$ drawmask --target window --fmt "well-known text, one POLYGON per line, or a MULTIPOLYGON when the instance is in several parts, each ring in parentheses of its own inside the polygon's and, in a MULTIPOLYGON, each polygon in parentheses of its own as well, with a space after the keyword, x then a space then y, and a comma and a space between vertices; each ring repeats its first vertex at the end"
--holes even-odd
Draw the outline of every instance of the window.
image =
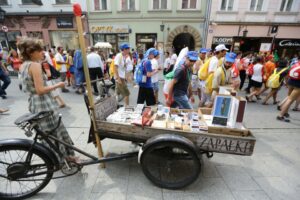
POLYGON ((182 0, 182 4, 181 8, 184 9, 196 9, 197 7, 197 0, 182 0))
POLYGON ((221 10, 224 11, 232 11, 233 9, 234 0, 222 0, 221 6, 221 10))
POLYGON ((290 12, 292 7, 293 1, 294 0, 282 0, 281 6, 280 7, 280 11, 283 12, 290 12))
POLYGON ((153 0, 153 10, 167 9, 168 0, 153 0))
POLYGON ((107 0, 94 0, 94 9, 97 10, 108 10, 107 0))
POLYGON ((8 5, 8 1, 6 0, 0 0, 0 5, 8 5))
POLYGON ((262 11, 263 1, 264 0, 251 0, 250 9, 250 11, 262 11))
POLYGON ((34 4, 32 0, 22 0, 22 4, 34 4))
POLYGON ((70 4, 70 0, 56 0, 56 4, 70 4))
POLYGON ((121 10, 124 11, 134 11, 135 9, 135 0, 121 0, 121 10))

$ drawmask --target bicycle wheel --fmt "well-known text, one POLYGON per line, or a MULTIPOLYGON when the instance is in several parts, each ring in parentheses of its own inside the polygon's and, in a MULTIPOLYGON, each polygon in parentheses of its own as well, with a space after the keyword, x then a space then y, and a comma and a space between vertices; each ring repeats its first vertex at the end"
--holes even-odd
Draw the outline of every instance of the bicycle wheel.
POLYGON ((27 198, 32 196, 44 188, 48 184, 51 179, 53 175, 54 166, 52 162, 47 155, 33 148, 29 164, 25 162, 30 147, 10 146, 4 146, 0 151, 0 199, 22 199, 27 198))
POLYGON ((163 142, 159 142, 153 144, 142 153, 141 158, 141 163, 144 174, 156 185, 163 188, 172 189, 177 189, 182 188, 194 182, 198 178, 201 168, 200 160, 194 150, 191 149, 184 144, 172 141, 167 141, 163 142))

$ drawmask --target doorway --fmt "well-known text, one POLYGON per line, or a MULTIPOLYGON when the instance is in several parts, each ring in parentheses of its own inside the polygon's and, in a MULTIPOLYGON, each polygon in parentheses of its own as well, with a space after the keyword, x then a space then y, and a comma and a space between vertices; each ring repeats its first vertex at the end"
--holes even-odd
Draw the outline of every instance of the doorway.
POLYGON ((179 54, 182 48, 188 47, 189 49, 189 51, 195 50, 195 41, 193 37, 190 33, 181 33, 176 36, 173 41, 173 46, 177 55, 179 54))

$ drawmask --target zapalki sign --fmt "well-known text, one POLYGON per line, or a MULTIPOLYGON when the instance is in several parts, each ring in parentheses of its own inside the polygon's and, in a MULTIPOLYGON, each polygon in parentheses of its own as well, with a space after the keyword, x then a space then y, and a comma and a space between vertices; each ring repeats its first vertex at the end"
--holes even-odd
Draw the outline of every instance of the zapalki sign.
POLYGON ((126 25, 99 25, 97 26, 92 26, 91 29, 91 33, 129 33, 129 27, 126 25))
POLYGON ((282 40, 279 42, 279 46, 285 47, 283 46, 294 47, 300 47, 300 41, 292 40, 282 40))

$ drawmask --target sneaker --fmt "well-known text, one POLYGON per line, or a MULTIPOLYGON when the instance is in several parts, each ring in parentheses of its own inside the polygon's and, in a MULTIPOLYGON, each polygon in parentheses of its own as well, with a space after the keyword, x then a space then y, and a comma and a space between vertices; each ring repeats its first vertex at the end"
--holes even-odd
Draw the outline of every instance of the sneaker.
POLYGON ((2 97, 1 95, 2 99, 7 99, 6 95, 2 95, 2 97))
POLYGON ((276 119, 280 121, 289 122, 290 122, 290 120, 285 118, 281 116, 277 116, 276 119))

